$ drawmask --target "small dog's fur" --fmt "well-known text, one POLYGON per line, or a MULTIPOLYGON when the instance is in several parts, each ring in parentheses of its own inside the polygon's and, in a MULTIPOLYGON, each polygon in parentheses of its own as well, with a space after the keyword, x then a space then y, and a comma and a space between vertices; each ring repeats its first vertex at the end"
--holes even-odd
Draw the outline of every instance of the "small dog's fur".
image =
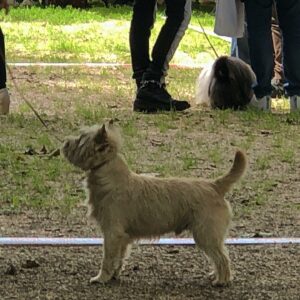
POLYGON ((205 106, 209 106, 214 109, 233 109, 237 110, 244 109, 250 102, 254 94, 252 87, 256 80, 255 75, 250 66, 237 57, 220 56, 213 64, 206 67, 200 72, 196 82, 196 93, 195 100, 196 104, 200 104, 205 106))
POLYGON ((102 126, 95 126, 85 130, 80 136, 67 138, 61 150, 69 162, 87 172, 86 184, 87 183, 89 214, 100 225, 104 238, 104 256, 101 269, 96 277, 92 278, 90 282, 107 282, 112 279, 117 278, 122 267, 127 247, 136 240, 143 238, 153 239, 169 232, 174 232, 178 234, 185 230, 189 230, 193 234, 196 244, 207 254, 214 266, 214 284, 227 284, 231 278, 229 258, 224 246, 224 241, 231 219, 231 210, 229 202, 224 199, 224 195, 228 192, 233 184, 240 179, 246 168, 246 157, 241 151, 237 151, 231 170, 224 176, 212 181, 202 179, 182 178, 168 178, 164 179, 139 175, 129 170, 128 166, 120 154, 121 140, 118 128, 112 122, 102 126))

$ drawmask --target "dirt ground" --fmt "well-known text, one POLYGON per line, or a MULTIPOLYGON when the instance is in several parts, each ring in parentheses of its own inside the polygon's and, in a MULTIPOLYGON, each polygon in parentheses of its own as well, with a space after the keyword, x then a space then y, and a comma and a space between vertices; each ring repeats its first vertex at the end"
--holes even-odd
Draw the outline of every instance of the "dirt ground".
MULTIPOLYGON (((105 299, 235 299, 299 299, 300 245, 264 246, 228 246, 232 265, 234 279, 229 287, 212 287, 208 275, 210 268, 202 252, 193 246, 142 246, 134 245, 126 266, 120 277, 120 281, 105 285, 97 284, 91 285, 88 280, 97 274, 101 262, 102 252, 102 247, 12 247, 0 248, 0 270, 1 278, 0 291, 1 299, 105 299)), ((97 237, 95 226, 86 223, 85 210, 78 206, 78 211, 63 219, 57 217, 58 213, 54 212, 46 214, 28 211, 18 215, 0 216, 1 225, 5 224, 5 236, 86 236, 97 237)))
POLYGON ((50 248, 34 249, 30 248, 8 249, 1 250, 0 264, 1 278, 1 299, 160 299, 295 299, 299 299, 299 247, 294 246, 278 247, 263 246, 251 247, 236 247, 229 247, 234 273, 234 279, 231 285, 225 288, 212 287, 207 277, 208 267, 202 255, 193 247, 182 248, 178 247, 141 247, 133 249, 131 257, 119 281, 105 286, 89 284, 89 278, 97 274, 101 256, 101 250, 94 248, 50 248))
MULTIPOLYGON (((193 246, 140 246, 134 245, 126 266, 119 280, 108 285, 95 284, 91 286, 89 279, 97 274, 101 263, 102 247, 0 247, 0 299, 43 299, 179 299, 260 299, 300 299, 300 245, 228 246, 230 257, 232 261, 233 281, 229 287, 212 287, 208 278, 209 265, 201 251, 193 246)), ((109 108, 119 110, 124 109, 122 99, 126 96, 125 111, 119 115, 130 120, 138 128, 141 135, 147 131, 147 139, 139 139, 139 149, 125 145, 126 158, 131 158, 128 153, 138 152, 131 157, 138 158, 131 166, 138 172, 148 171, 147 166, 164 162, 171 153, 179 165, 180 161, 178 150, 186 151, 184 146, 168 147, 177 136, 180 126, 186 130, 185 141, 199 147, 199 153, 188 150, 189 155, 196 158, 196 164, 188 168, 178 167, 180 174, 192 176, 206 176, 227 169, 237 143, 247 144, 247 154, 249 158, 249 170, 242 184, 229 195, 235 213, 230 237, 270 236, 275 237, 300 237, 299 212, 300 178, 299 168, 300 164, 299 121, 284 116, 257 124, 250 114, 236 117, 192 110, 181 118, 174 118, 171 123, 174 128, 158 131, 159 118, 149 122, 150 116, 137 115, 131 116, 131 101, 128 95, 133 92, 128 80, 130 76, 119 70, 113 70, 122 90, 127 91, 112 97, 109 93, 110 87, 116 82, 109 82, 102 76, 102 86, 106 86, 104 98, 109 108), (219 146, 224 150, 225 161, 217 161, 215 153, 219 146), (218 133, 214 127, 216 123, 222 128, 218 133), (196 144, 196 138, 205 142, 196 144), (266 160, 271 152, 272 161, 266 160), (118 100, 110 103, 110 97, 118 100), (293 158, 287 155, 293 150, 293 158), (220 143, 220 136, 226 137, 220 143), (147 152, 147 157, 139 155, 147 152), (292 148, 285 149, 285 144, 292 148)), ((87 223, 86 208, 80 203, 76 204, 67 214, 62 212, 55 206, 50 209, 22 207, 16 210, 8 210, 8 202, 3 199, 3 205, 0 209, 0 236, 99 237, 95 225, 87 223)), ((60 110, 65 110, 73 97, 86 95, 85 85, 79 89, 65 73, 58 74, 51 70, 43 73, 39 70, 27 71, 15 69, 14 73, 20 85, 25 91, 39 111, 43 110, 49 120, 57 123, 58 129, 69 131, 71 122, 62 122, 51 117, 51 110, 59 115, 60 110), (57 80, 60 75, 64 79, 60 86, 57 80), (47 101, 38 101, 44 94, 47 101), (34 84, 35 91, 27 90, 34 84), (62 104, 57 104, 62 97, 62 104)), ((2 125, 3 131, 20 126, 13 118, 2 125)), ((69 173, 67 179, 74 184, 80 182, 83 174, 69 173)), ((87 101, 98 97, 99 90, 94 89, 88 91, 87 101)), ((23 105, 21 100, 16 97, 11 109, 17 111, 23 105)), ((181 88, 184 96, 191 98, 190 86, 181 88)), ((0 141, 13 144, 14 138, 10 130, 10 139, 0 141)), ((12 176, 5 170, 0 170, 0 176, 12 176)), ((85 70, 89 79, 96 72, 85 70)), ((135 139, 127 132, 128 140, 135 139)), ((197 72, 187 75, 195 78, 197 72)), ((13 97, 17 93, 12 86, 13 97)))

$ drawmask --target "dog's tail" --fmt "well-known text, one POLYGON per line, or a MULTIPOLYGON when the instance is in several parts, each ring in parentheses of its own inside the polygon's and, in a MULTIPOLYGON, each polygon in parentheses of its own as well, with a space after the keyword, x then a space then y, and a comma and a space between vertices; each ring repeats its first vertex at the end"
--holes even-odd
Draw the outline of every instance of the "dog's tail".
POLYGON ((231 189, 232 185, 240 179, 244 173, 246 169, 247 164, 247 160, 245 154, 241 151, 238 150, 235 155, 233 165, 230 170, 227 174, 219 178, 214 182, 216 186, 218 191, 221 195, 225 195, 231 189))

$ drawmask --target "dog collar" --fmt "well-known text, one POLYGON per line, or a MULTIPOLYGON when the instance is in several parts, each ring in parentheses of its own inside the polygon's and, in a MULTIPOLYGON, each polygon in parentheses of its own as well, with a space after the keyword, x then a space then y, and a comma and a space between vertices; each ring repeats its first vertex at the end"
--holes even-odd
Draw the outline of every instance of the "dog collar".
POLYGON ((105 161, 100 164, 90 169, 91 171, 95 171, 101 168, 110 161, 105 161))

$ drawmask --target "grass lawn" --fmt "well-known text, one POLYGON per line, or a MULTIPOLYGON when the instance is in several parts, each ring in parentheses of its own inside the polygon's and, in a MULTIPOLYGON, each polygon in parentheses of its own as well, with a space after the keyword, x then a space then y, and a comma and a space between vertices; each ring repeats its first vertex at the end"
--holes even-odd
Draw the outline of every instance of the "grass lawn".
MULTIPOLYGON (((52 8, 43 9, 38 7, 11 9, 9 16, 0 15, 1 27, 6 35, 7 61, 12 62, 37 62, 41 61, 46 62, 107 62, 130 63, 128 36, 132 8, 125 6, 112 8, 99 7, 89 10, 83 10, 52 8)), ((172 62, 188 64, 202 64, 213 59, 214 54, 204 36, 194 30, 188 29, 172 62)), ((213 18, 211 14, 194 11, 191 24, 199 27, 199 20, 207 30, 212 30, 213 18)), ((228 53, 229 49, 229 43, 211 36, 211 41, 221 54, 228 53)), ((163 10, 158 10, 157 19, 152 32, 152 43, 164 21, 163 16, 163 10)))
MULTIPOLYGON (((62 138, 77 133, 80 128, 114 118, 122 129, 124 142, 123 153, 131 169, 138 173, 145 173, 157 176, 180 176, 214 178, 226 172, 231 165, 236 149, 242 149, 247 155, 249 163, 246 175, 226 197, 232 204, 234 216, 230 237, 277 236, 299 237, 300 185, 300 115, 287 113, 287 100, 273 101, 273 113, 263 113, 250 110, 239 112, 229 110, 213 111, 198 108, 194 103, 194 84, 200 68, 184 68, 170 67, 168 88, 174 97, 190 100, 192 107, 186 112, 149 115, 133 113, 132 104, 135 91, 129 66, 108 68, 66 67, 11 67, 18 91, 9 76, 8 83, 11 94, 11 114, 0 117, 0 236, 96 236, 94 228, 87 223, 83 189, 81 184, 84 174, 69 164, 60 156, 49 156, 50 152, 61 146, 52 133, 62 138), (23 101, 19 91, 31 102, 50 128, 48 133, 23 101)), ((56 299, 59 292, 60 299, 95 299, 97 294, 102 299, 298 299, 299 247, 290 246, 233 248, 229 251, 235 267, 235 283, 228 289, 214 289, 204 280, 209 267, 198 260, 198 253, 191 248, 144 248, 135 252, 117 287, 89 286, 86 282, 100 263, 100 254, 92 249, 37 249, 25 248, 0 250, 0 276, 4 283, 0 288, 1 299, 56 299), (29 261, 37 261, 39 266, 32 269, 23 264, 29 261), (16 266, 16 273, 11 276, 7 269, 16 266)), ((13 9, 7 17, 2 16, 1 25, 7 37, 7 57, 10 62, 118 62, 129 63, 128 34, 131 10, 128 6, 108 9, 99 8, 83 11, 71 9, 13 9)), ((213 59, 213 54, 202 34, 188 30, 172 62, 201 64, 213 59)), ((212 30, 213 16, 194 11, 192 23, 198 26, 198 16, 208 30, 212 30)), ((229 44, 217 38, 210 38, 220 54, 228 53, 229 44)), ((163 21, 160 13, 153 34, 157 33, 163 21)))
MULTIPOLYGON (((287 175, 297 179, 295 171, 299 162, 299 115, 286 114, 287 100, 273 102, 274 114, 263 114, 251 111, 240 112, 226 111, 204 111, 194 105, 194 83, 200 69, 171 68, 169 89, 174 97, 190 100, 193 106, 189 112, 182 114, 177 113, 150 115, 133 114, 132 101, 135 92, 130 67, 106 68, 95 68, 73 67, 68 68, 42 67, 11 68, 19 89, 41 114, 51 128, 62 138, 84 126, 101 122, 109 118, 118 118, 125 135, 124 153, 131 167, 137 172, 156 173, 160 176, 194 176, 215 177, 226 170, 237 146, 249 154, 250 167, 243 184, 236 191, 246 204, 237 203, 239 217, 245 210, 255 214, 262 206, 272 204, 275 200, 293 215, 299 207, 299 201, 281 201, 288 190, 300 189, 287 175), (282 190, 281 181, 290 186, 282 190), (248 192, 244 190, 245 184, 248 192)), ((47 57, 49 61, 73 61, 72 56, 83 62, 85 57, 108 61, 129 62, 128 33, 130 7, 118 7, 113 9, 100 8, 84 11, 69 9, 64 10, 51 8, 12 9, 2 25, 7 33, 8 59, 12 61, 40 61, 47 57), (82 46, 69 47, 74 38, 76 34, 82 46), (58 53, 50 51, 51 47, 60 44, 58 53), (99 31, 99 35, 90 30, 94 25, 99 31), (64 52, 60 48, 65 41, 68 45, 64 52), (89 38, 83 39, 88 32, 89 38), (45 50, 50 56, 44 56, 45 50)), ((44 129, 21 98, 10 79, 8 82, 12 96, 11 114, 7 117, 1 117, 0 153, 1 199, 1 210, 17 211, 23 208, 42 208, 57 207, 70 210, 84 198, 79 182, 81 174, 60 158, 49 158, 38 151, 45 146, 47 153, 60 146, 44 129), (76 192, 72 191, 76 181, 76 192)), ((202 35, 188 30, 179 51, 178 62, 182 63, 180 55, 187 52, 190 60, 198 55, 195 39, 199 42, 202 35)), ((195 11, 192 22, 196 23, 199 16, 203 19, 203 23, 211 30, 213 16, 195 11)), ((218 40, 217 48, 220 53, 224 51, 224 41, 218 40)), ((205 51, 209 52, 206 42, 202 41, 205 51)), ((159 17, 158 25, 163 23, 159 17)))
MULTIPOLYGON (((237 189, 248 205, 241 205, 242 210, 256 211, 262 205, 273 203, 274 199, 293 210, 299 206, 298 202, 282 202, 278 196, 279 191, 286 192, 279 187, 281 181, 286 182, 288 172, 292 177, 297 176, 295 171, 299 162, 299 115, 279 113, 266 114, 249 111, 242 112, 224 111, 204 111, 194 106, 188 113, 178 113, 147 115, 133 113, 131 107, 135 90, 130 75, 131 71, 129 67, 91 69, 82 67, 64 68, 12 68, 19 88, 41 114, 54 132, 62 138, 77 131, 80 127, 99 123, 110 118, 118 119, 125 136, 124 153, 133 169, 138 172, 158 173, 159 176, 197 176, 212 177, 222 174, 228 167, 237 147, 243 149, 249 154, 250 168, 244 183, 237 189), (251 193, 245 195, 244 187, 245 183, 251 193)), ((1 172, 1 208, 7 210, 17 210, 24 206, 29 207, 49 207, 58 206, 70 209, 84 197, 79 182, 82 174, 60 158, 50 159, 38 151, 45 146, 48 152, 60 145, 51 135, 47 133, 20 97, 12 85, 12 111, 9 117, 1 117, 1 172), (76 189, 81 192, 72 192, 75 183, 76 189), (31 154, 32 149, 37 152, 31 154)), ((198 69, 181 69, 171 68, 169 90, 175 97, 187 99, 193 104, 194 80, 198 73, 198 69)), ((297 187, 291 182, 291 189, 297 187)))

